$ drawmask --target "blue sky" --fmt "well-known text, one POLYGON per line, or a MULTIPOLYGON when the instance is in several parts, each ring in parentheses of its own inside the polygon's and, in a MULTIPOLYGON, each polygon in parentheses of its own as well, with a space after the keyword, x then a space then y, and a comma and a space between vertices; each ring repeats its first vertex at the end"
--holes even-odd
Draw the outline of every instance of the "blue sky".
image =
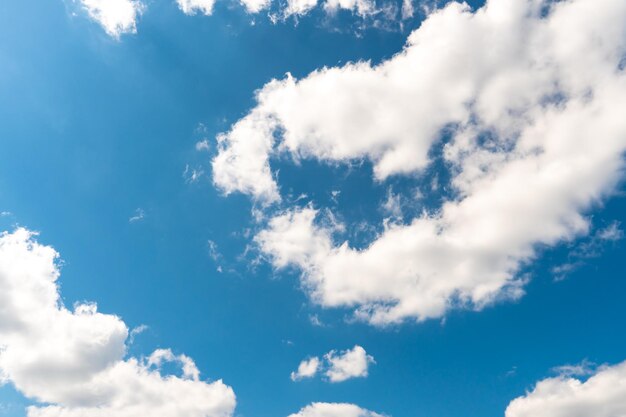
MULTIPOLYGON (((454 306, 426 317, 420 308, 383 324, 354 315, 360 306, 374 307, 361 299, 332 306, 333 294, 311 290, 312 281, 336 279, 318 272, 330 258, 319 261, 288 259, 286 269, 280 265, 282 236, 260 244, 259 233, 272 230, 271 219, 308 209, 317 209, 320 231, 334 221, 344 224, 330 234, 336 248, 345 240, 356 250, 365 249, 386 233, 388 223, 402 228, 426 213, 438 213, 444 201, 461 201, 450 177, 457 174, 444 159, 444 145, 453 141, 463 122, 454 118, 443 122, 443 131, 428 151, 428 166, 380 179, 373 178, 381 156, 355 155, 333 158, 303 139, 297 151, 270 154, 271 174, 279 186, 281 202, 266 202, 263 196, 215 180, 213 161, 233 143, 233 126, 261 105, 254 92, 289 72, 298 80, 323 67, 343 68, 347 62, 368 61, 373 65, 392 60, 427 16, 416 2, 413 17, 359 16, 355 8, 331 16, 320 6, 296 19, 272 22, 266 10, 256 14, 235 3, 217 2, 210 16, 184 14, 173 0, 150 0, 136 22, 136 33, 108 34, 79 2, 2 1, 0 16, 0 227, 9 232, 20 226, 40 233, 35 240, 60 252, 59 292, 68 309, 77 302, 97 302, 99 312, 118 315, 130 330, 144 324, 148 328, 127 341, 126 357, 146 358, 159 347, 193 358, 203 381, 221 380, 237 394, 235 417, 289 416, 311 403, 348 403, 393 417, 501 417, 513 399, 528 395, 540 380, 570 378, 554 367, 588 362, 616 366, 626 358, 623 243, 621 230, 626 210, 620 164, 588 192, 594 197, 565 203, 588 224, 545 238, 528 238, 532 254, 520 255, 513 274, 486 305, 465 300, 457 291, 446 300, 454 306), (322 375, 293 382, 290 375, 304 359, 350 349, 361 345, 374 359, 364 376, 332 384, 322 375), (523 283, 524 295, 511 297, 501 292, 516 279, 523 283), (225 142, 218 146, 217 135, 226 134, 225 142), (390 205, 396 197, 399 216, 390 205)), ((26 416, 26 404, 65 404, 22 390, 10 375, 0 390, 0 416, 26 416)), ((625 138, 623 124, 613 132, 597 131, 597 147, 608 137, 625 138)), ((597 4, 624 19, 624 8, 603 0, 597 4)), ((500 131, 495 122, 476 136, 485 141, 500 131)), ((538 229, 553 227, 536 211, 529 214, 538 229)), ((272 134, 290 133, 290 122, 277 110, 285 125, 272 134)), ((308 111, 303 99, 285 105, 308 111)), ((322 107, 332 104, 332 94, 314 103, 322 107)), ((485 48, 479 35, 472 35, 475 49, 485 48)), ((613 32, 622 61, 626 48, 613 32)), ((505 213, 505 227, 521 220, 505 213)), ((340 417, 344 414, 302 414, 302 416, 340 417)), ((362 140, 348 135, 331 143, 362 140)), ((342 87, 336 84, 337 101, 344 99, 342 87)), ((598 370, 573 376, 583 381, 598 370)), ((616 145, 613 152, 620 162, 623 149, 616 145)), ((278 14, 283 6, 272 3, 270 11, 278 14)), ((162 374, 180 372, 163 365, 162 374)), ((615 82, 624 84, 620 66, 615 82)), ((255 173, 254 182, 263 182, 262 173, 255 173)), ((484 4, 470 2, 474 12, 484 4)), ((418 73, 406 83, 420 82, 418 73)), ((470 196, 480 187, 472 182, 470 196)), ((538 206, 558 204, 548 199, 538 206)), ((396 301, 380 298, 383 306, 396 301)))

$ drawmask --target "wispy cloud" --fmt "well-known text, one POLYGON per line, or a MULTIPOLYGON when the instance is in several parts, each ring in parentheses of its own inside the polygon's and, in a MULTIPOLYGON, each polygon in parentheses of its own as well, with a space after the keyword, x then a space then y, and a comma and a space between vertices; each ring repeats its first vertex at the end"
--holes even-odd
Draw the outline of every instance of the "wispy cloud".
POLYGON ((137 208, 134 213, 135 214, 128 219, 129 223, 134 223, 142 221, 145 219, 145 211, 142 209, 141 208, 137 208))

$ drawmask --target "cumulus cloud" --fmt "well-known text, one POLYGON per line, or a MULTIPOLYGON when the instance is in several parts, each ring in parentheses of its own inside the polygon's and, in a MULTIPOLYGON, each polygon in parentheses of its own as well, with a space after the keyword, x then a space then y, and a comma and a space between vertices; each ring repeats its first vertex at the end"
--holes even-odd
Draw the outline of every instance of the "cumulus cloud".
MULTIPOLYGON (((588 233, 589 225, 584 213, 612 192, 622 176, 626 136, 626 121, 621 110, 626 107, 626 75, 622 67, 626 49, 626 3, 609 0, 575 0, 564 2, 533 0, 497 0, 473 12, 466 4, 453 3, 431 14, 410 37, 401 53, 377 65, 361 62, 317 70, 299 81, 290 76, 270 82, 256 93, 257 106, 218 138, 219 152, 213 160, 213 182, 226 193, 243 192, 266 204, 281 201, 280 190, 269 162, 272 157, 282 155, 338 163, 367 159, 373 163, 373 177, 380 182, 393 175, 418 175, 432 164, 433 147, 444 141, 442 160, 451 177, 451 195, 436 212, 426 213, 404 224, 387 224, 383 233, 365 249, 353 249, 348 242, 335 242, 334 231, 318 223, 316 208, 292 208, 277 214, 255 239, 277 268, 295 266, 303 271, 303 283, 314 301, 325 307, 352 307, 357 316, 376 324, 391 324, 410 317, 419 320, 443 316, 451 307, 480 309, 496 300, 520 298, 526 279, 518 274, 521 266, 535 258, 537 247, 553 245, 588 233)), ((424 196, 433 190, 421 189, 424 196)))
POLYGON ((227 417, 232 415, 235 405, 234 391, 221 381, 207 382, 200 380, 198 369, 190 358, 184 355, 175 355, 169 350, 157 350, 147 358, 125 358, 128 328, 118 316, 99 313, 95 304, 76 304, 72 311, 63 306, 57 284, 59 271, 55 263, 58 255, 51 247, 38 244, 26 229, 19 229, 12 233, 3 233, 0 238, 0 382, 11 382, 16 389, 40 405, 30 406, 27 411, 29 417, 135 417, 140 415, 159 417, 227 417), (165 361, 179 364, 183 375, 163 375, 159 369, 165 361))
POLYGON ((285 17, 293 15, 301 16, 306 14, 310 11, 317 6, 318 0, 287 0, 287 6, 284 10, 285 17))
POLYGON ((328 364, 328 368, 325 374, 331 382, 341 382, 351 378, 364 377, 368 375, 369 364, 374 363, 374 358, 366 353, 365 349, 357 345, 353 349, 340 352, 332 351, 325 355, 325 359, 328 364))
POLYGON ((271 4, 271 0, 240 0, 241 3, 246 9, 249 13, 258 13, 263 10, 267 9, 270 5, 271 4))
POLYGON ((303 360, 296 371, 291 373, 291 380, 298 381, 307 378, 311 378, 315 376, 320 372, 324 372, 324 374, 330 382, 341 382, 353 378, 366 377, 368 374, 369 365, 375 363, 374 358, 370 355, 361 346, 357 345, 353 349, 337 352, 339 351, 333 350, 323 356, 323 362, 317 357, 315 357, 303 360))
POLYGON ((592 376, 585 381, 574 378, 561 376, 540 381, 531 392, 512 401, 506 409, 505 417, 621 417, 626 415, 626 362, 615 366, 601 368, 592 376))
POLYGON ((364 17, 375 13, 376 9, 376 3, 372 0, 327 0, 324 4, 324 8, 327 12, 334 13, 341 9, 353 11, 353 12, 362 17, 364 17))
POLYGON ((307 406, 295 414, 292 414, 288 417, 383 417, 382 415, 359 407, 353 404, 341 403, 314 403, 307 406))
POLYGON ((140 0, 80 0, 81 5, 87 12, 89 16, 100 24, 109 35, 117 39, 123 34, 128 33, 136 33, 136 27, 137 19, 145 9, 145 5, 140 0))
POLYGON ((188 15, 194 15, 198 13, 201 13, 207 16, 212 14, 214 4, 216 0, 177 0, 178 5, 180 9, 184 13, 188 15))
POLYGON ((290 378, 291 376, 292 381, 298 381, 306 378, 310 378, 314 377, 317 373, 320 366, 320 361, 318 357, 314 357, 312 358, 303 360, 299 365, 297 370, 291 373, 290 378))

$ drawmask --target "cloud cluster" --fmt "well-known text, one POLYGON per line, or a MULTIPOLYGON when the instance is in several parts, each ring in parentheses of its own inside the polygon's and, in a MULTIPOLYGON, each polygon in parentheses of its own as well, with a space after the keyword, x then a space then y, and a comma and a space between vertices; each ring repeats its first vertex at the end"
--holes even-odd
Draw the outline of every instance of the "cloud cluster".
POLYGON ((547 379, 539 382, 531 392, 511 402, 506 410, 505 417, 620 417, 626 415, 626 362, 615 366, 602 368, 594 375, 585 381, 563 376, 547 379))
POLYGON ((0 235, 0 383, 12 383, 21 393, 40 404, 28 408, 28 417, 132 417, 141 416, 164 417, 228 417, 232 415, 236 401, 232 389, 220 381, 206 382, 200 380, 198 370, 193 360, 184 355, 175 355, 169 350, 157 350, 147 358, 125 358, 128 328, 119 317, 98 312, 95 304, 77 304, 71 311, 62 304, 57 284, 59 271, 55 263, 58 255, 51 247, 38 244, 26 229, 19 229, 14 232, 0 235), (167 362, 178 363, 183 371, 181 376, 161 374, 160 367, 167 362))
POLYGON ((316 376, 319 372, 323 372, 329 382, 342 382, 352 378, 367 377, 370 364, 375 363, 374 358, 370 355, 361 346, 357 345, 352 349, 339 352, 334 350, 324 355, 323 362, 317 357, 313 357, 302 361, 299 365, 297 370, 291 373, 291 380, 296 381, 316 376))
MULTIPOLYGON (((146 3, 141 0, 72 0, 78 2, 91 18, 100 24, 107 34, 116 39, 120 38, 122 34, 137 33, 137 20, 147 7, 146 3)), ((347 11, 360 18, 367 18, 376 15, 384 15, 386 19, 390 19, 388 15, 393 8, 388 5, 386 9, 377 6, 374 0, 326 0, 322 3, 317 0, 287 0, 283 6, 282 2, 278 11, 268 14, 273 22, 287 19, 292 16, 299 17, 306 15, 320 5, 328 15, 333 15, 342 10, 347 11)), ((184 14, 191 16, 199 14, 210 16, 213 12, 216 0, 175 0, 178 7, 184 14)), ((239 0, 240 4, 244 7, 247 13, 255 15, 270 9, 272 5, 272 0, 239 0)), ((413 16, 411 0, 404 0, 401 16, 404 19, 413 16), (411 12, 407 13, 410 8, 411 12)))
POLYGON ((626 3, 609 0, 575 0, 564 2, 533 0, 497 0, 474 12, 466 4, 452 3, 431 15, 410 36, 404 50, 378 65, 362 62, 317 70, 299 81, 290 76, 267 83, 256 95, 257 105, 218 139, 219 152, 213 161, 213 182, 226 193, 242 192, 267 205, 281 200, 277 178, 268 161, 277 154, 341 164, 366 159, 373 163, 373 177, 380 182, 393 175, 418 175, 432 165, 432 150, 444 142, 442 159, 451 176, 452 195, 436 212, 425 213, 405 224, 387 224, 383 233, 364 250, 353 249, 348 242, 335 242, 334 230, 319 224, 316 208, 291 208, 274 216, 255 241, 278 269, 292 265, 303 271, 303 282, 313 300, 323 306, 353 308, 357 316, 379 326, 412 318, 419 320, 443 316, 451 307, 480 309, 496 300, 520 298, 526 278, 517 275, 522 265, 535 258, 537 246, 548 246, 586 234, 590 227, 584 213, 611 193, 622 177, 623 153, 626 149, 626 76, 623 65, 626 54, 626 3))
POLYGON ((82 6, 93 20, 97 21, 109 35, 117 39, 123 34, 130 33, 136 33, 136 27, 137 19, 145 9, 145 5, 139 0, 79 0, 82 6))
POLYGON ((288 417, 383 417, 382 415, 359 407, 353 404, 341 403, 314 403, 307 406, 295 414, 292 414, 288 417))
POLYGON ((214 4, 216 0, 177 0, 177 4, 182 12, 188 15, 194 15, 198 13, 201 13, 208 16, 212 14, 214 4))

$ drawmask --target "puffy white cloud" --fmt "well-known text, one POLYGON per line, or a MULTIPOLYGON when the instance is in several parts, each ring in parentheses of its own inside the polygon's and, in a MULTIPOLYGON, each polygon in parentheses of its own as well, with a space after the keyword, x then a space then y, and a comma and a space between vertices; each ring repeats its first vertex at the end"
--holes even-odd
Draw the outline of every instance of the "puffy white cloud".
POLYGON ((351 378, 364 377, 368 375, 369 364, 374 363, 374 358, 366 353, 365 349, 360 346, 356 345, 353 349, 340 352, 332 351, 324 356, 328 364, 328 368, 325 373, 331 382, 341 382, 351 378))
POLYGON ((351 378, 366 377, 368 373, 369 364, 375 363, 374 358, 370 355, 359 345, 355 345, 353 349, 337 352, 335 349, 324 355, 323 364, 318 357, 313 357, 302 361, 296 371, 291 373, 291 379, 295 381, 316 376, 318 372, 323 372, 330 382, 342 382, 351 378))
POLYGON ((602 368, 594 375, 584 381, 578 379, 561 376, 540 381, 530 393, 516 399, 509 404, 505 413, 506 417, 621 417, 626 415, 626 362, 615 366, 602 368))
POLYGON ((177 0, 178 5, 180 9, 184 13, 188 15, 194 15, 198 13, 201 13, 207 16, 212 14, 213 9, 215 0, 177 0))
POLYGON ((233 390, 220 381, 210 383, 199 380, 199 372, 192 360, 184 355, 175 356, 170 350, 158 350, 146 359, 131 358, 125 359, 128 328, 119 317, 98 312, 95 304, 77 304, 72 311, 63 306, 57 286, 59 271, 55 263, 58 254, 51 247, 38 244, 27 230, 19 229, 10 234, 5 232, 0 238, 0 380, 11 383, 26 396, 44 405, 35 405, 28 408, 28 417, 134 417, 140 415, 159 417, 230 417, 236 404, 233 390), (158 368, 165 362, 176 362, 182 367, 182 376, 162 375, 158 368))
POLYGON ((366 158, 374 164, 374 177, 381 181, 392 175, 419 173, 430 164, 429 152, 442 140, 444 127, 451 136, 444 146, 443 161, 450 172, 453 195, 436 212, 420 215, 407 224, 388 224, 382 234, 364 250, 351 249, 349 242, 334 244, 334 231, 317 223, 314 208, 290 209, 276 215, 255 239, 264 253, 268 254, 276 267, 295 266, 303 271, 303 281, 313 300, 325 307, 353 307, 357 315, 377 325, 397 322, 409 317, 420 320, 442 316, 453 307, 480 309, 494 301, 522 296, 525 279, 517 274, 521 266, 536 257, 536 248, 575 238, 588 232, 589 225, 584 213, 610 194, 622 175, 623 153, 626 149, 626 75, 622 67, 626 49, 626 3, 609 0, 575 0, 555 3, 536 0, 497 0, 472 13, 467 5, 453 3, 429 16, 409 38, 404 51, 378 65, 362 62, 317 70, 298 82, 292 76, 270 82, 257 92, 257 106, 219 137, 219 152, 213 161, 214 183, 226 193, 240 191, 266 203, 280 201, 279 189, 269 163, 271 156, 281 154, 336 163, 366 158))
POLYGON ((240 0, 241 4, 244 5, 244 6, 249 13, 257 13, 269 7, 271 3, 271 0, 240 0))
POLYGON ((299 365, 297 370, 291 373, 290 377, 294 381, 298 381, 306 378, 310 378, 314 377, 317 373, 320 367, 320 361, 318 357, 314 357, 307 359, 303 360, 299 365))
POLYGON ((295 414, 291 414, 289 417, 383 417, 382 415, 359 407, 353 404, 341 403, 312 403, 295 414))
POLYGON ((126 33, 136 33, 136 23, 139 16, 145 9, 145 5, 140 0, 80 0, 80 2, 91 18, 98 22, 110 36, 117 38, 126 33))
POLYGON ((358 16, 364 17, 373 14, 376 10, 376 6, 374 0, 327 0, 324 4, 324 8, 327 12, 334 13, 341 9, 354 11, 358 16))
POLYGON ((286 17, 293 15, 303 15, 307 13, 317 6, 318 0, 287 0, 287 6, 283 12, 286 17))

